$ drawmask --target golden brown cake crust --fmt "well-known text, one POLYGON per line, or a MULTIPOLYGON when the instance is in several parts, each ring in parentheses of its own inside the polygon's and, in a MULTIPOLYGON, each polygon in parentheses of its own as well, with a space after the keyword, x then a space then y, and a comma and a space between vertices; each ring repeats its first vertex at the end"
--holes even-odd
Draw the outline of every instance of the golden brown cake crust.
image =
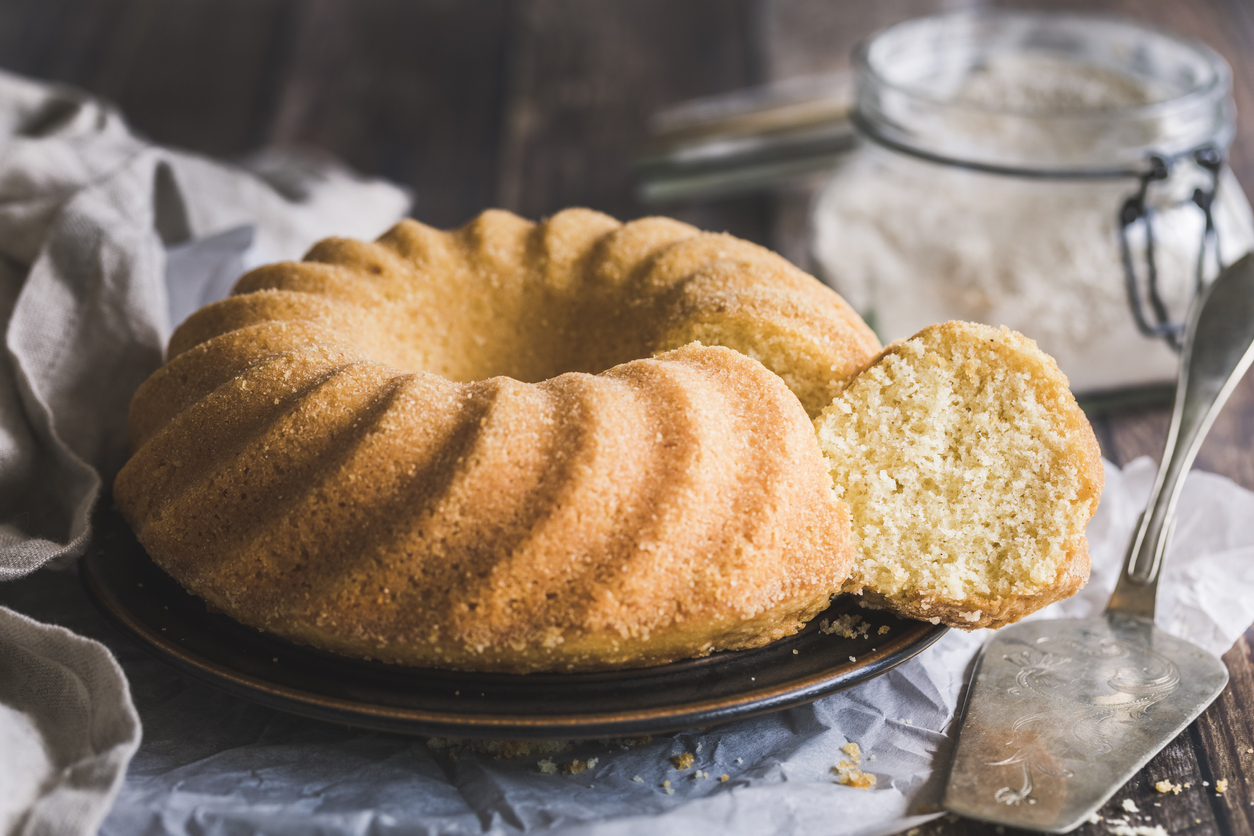
POLYGON ((792 335, 809 365, 828 369, 822 381, 803 381, 792 368, 794 392, 814 396, 841 370, 859 369, 879 348, 871 334, 836 295, 761 248, 662 218, 623 224, 588 210, 569 210, 540 225, 491 211, 456 232, 440 232, 406 220, 373 244, 335 239, 316 245, 305 262, 264 267, 242 278, 233 296, 194 315, 171 339, 170 361, 139 389, 130 409, 133 456, 115 481, 115 500, 154 559, 191 591, 246 624, 332 651, 413 665, 496 671, 583 670, 656 664, 725 649, 754 647, 795 632, 839 590, 853 559, 847 510, 835 498, 805 410, 784 381, 756 360, 723 347, 671 345, 693 321, 717 338, 717 309, 727 310, 727 343, 770 361, 780 345, 754 346, 748 324, 758 315, 776 343, 792 335))

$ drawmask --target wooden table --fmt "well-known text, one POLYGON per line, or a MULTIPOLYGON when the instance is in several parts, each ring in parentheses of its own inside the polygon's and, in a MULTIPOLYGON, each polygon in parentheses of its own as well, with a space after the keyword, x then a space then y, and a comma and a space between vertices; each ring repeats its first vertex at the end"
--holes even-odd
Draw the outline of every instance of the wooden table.
MULTIPOLYGON (((630 160, 646 134, 646 117, 664 105, 762 82, 846 67, 851 46, 884 24, 964 3, 919 0, 435 0, 6 0, 0 4, 0 67, 32 76, 65 81, 115 100, 137 128, 159 142, 228 158, 268 144, 326 148, 362 171, 413 187, 416 217, 435 226, 457 226, 488 206, 500 206, 534 218, 574 204, 590 206, 625 219, 659 211, 769 245, 808 268, 805 227, 810 185, 717 201, 649 208, 635 201, 630 160)), ((1225 657, 1233 682, 1216 704, 1144 769, 1116 799, 1131 798, 1171 832, 1254 833, 1254 668, 1251 630, 1225 657), (1152 785, 1162 779, 1193 786, 1178 796, 1160 796, 1152 785), (1220 778, 1230 781, 1223 797, 1201 786, 1220 778)), ((1124 12, 1200 37, 1220 51, 1233 66, 1241 125, 1230 162, 1243 183, 1254 184, 1254 5, 1240 0, 1102 0, 1053 6, 1124 12)), ((1254 377, 1241 385, 1202 450, 1197 465, 1254 489, 1254 377)), ((1105 455, 1117 463, 1160 451, 1169 418, 1166 409, 1105 416, 1095 426, 1105 455)), ((940 820, 923 833, 985 833, 992 829, 972 822, 940 820)), ((1104 825, 1085 825, 1078 833, 1104 833, 1104 825)))

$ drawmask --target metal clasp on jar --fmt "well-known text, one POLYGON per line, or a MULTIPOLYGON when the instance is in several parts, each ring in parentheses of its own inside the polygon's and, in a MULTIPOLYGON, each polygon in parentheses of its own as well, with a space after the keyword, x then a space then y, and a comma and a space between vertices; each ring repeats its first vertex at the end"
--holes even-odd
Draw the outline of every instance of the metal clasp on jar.
POLYGON ((1167 181, 1177 163, 1188 158, 1209 175, 1209 186, 1194 188, 1191 200, 1203 213, 1204 227, 1197 260, 1194 295, 1200 292, 1203 286, 1208 251, 1213 253, 1218 272, 1223 267, 1212 210, 1224 161, 1222 153, 1213 144, 1206 144, 1173 157, 1151 155, 1147 169, 1139 175, 1138 190, 1127 198, 1119 210, 1119 238, 1129 304, 1138 330, 1146 336, 1162 339, 1179 352, 1185 325, 1184 319, 1173 319, 1159 291, 1158 273, 1154 253, 1153 212, 1146 198, 1153 182, 1167 181), (1133 258, 1130 229, 1139 222, 1143 224, 1145 243, 1144 251, 1145 274, 1143 280, 1139 275, 1133 258))

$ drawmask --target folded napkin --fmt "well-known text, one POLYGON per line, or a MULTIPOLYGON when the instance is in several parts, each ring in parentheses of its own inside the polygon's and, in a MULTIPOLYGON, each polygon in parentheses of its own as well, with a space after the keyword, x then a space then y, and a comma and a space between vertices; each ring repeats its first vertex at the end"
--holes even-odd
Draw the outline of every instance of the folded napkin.
MULTIPOLYGON (((0 581, 0 600, 23 610, 0 609, 0 832, 138 834, 635 834, 880 834, 903 830, 934 816, 952 743, 954 709, 983 635, 953 632, 915 659, 857 688, 787 711, 641 742, 585 742, 549 754, 502 760, 455 743, 356 730, 282 714, 195 683, 147 657, 95 615, 71 572, 31 572, 42 564, 63 564, 84 548, 91 503, 125 457, 124 415, 133 388, 157 366, 171 323, 220 294, 251 263, 294 256, 325 233, 374 237, 405 209, 405 197, 393 187, 358 180, 324 163, 291 164, 274 155, 234 168, 147 145, 131 135, 115 112, 79 94, 0 75, 0 305, 7 326, 8 355, 0 361, 0 581), (878 779, 870 791, 839 785, 833 771, 853 741, 864 751, 861 768, 878 779), (693 765, 679 771, 669 757, 692 753, 693 765), (579 759, 585 769, 551 770, 579 759)), ((1254 618, 1254 494, 1218 476, 1194 473, 1186 483, 1161 595, 1160 625, 1215 652, 1224 652, 1254 618)), ((1154 463, 1142 458, 1122 470, 1107 464, 1107 491, 1089 530, 1094 576, 1084 592, 1039 615, 1087 615, 1099 612, 1117 574, 1127 539, 1153 482, 1154 463)))
MULTIPOLYGON (((63 566, 84 551, 89 533, 89 514, 102 486, 126 460, 126 408, 137 385, 159 366, 175 319, 225 291, 248 263, 299 257, 315 241, 330 234, 374 238, 406 212, 410 198, 397 186, 359 179, 326 158, 268 153, 231 166, 151 145, 133 134, 116 110, 81 93, 0 73, 0 310, 7 350, 0 360, 0 582, 21 577, 43 566, 63 566)), ((0 818, 0 833, 92 833, 106 812, 139 739, 139 724, 121 671, 103 646, 0 608, 0 818)))

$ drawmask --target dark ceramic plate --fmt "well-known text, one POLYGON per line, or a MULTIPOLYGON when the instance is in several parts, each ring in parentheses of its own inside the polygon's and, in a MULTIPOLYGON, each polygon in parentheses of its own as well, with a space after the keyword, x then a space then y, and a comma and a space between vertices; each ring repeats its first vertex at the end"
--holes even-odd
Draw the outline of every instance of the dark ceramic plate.
POLYGON ((797 635, 756 650, 723 653, 657 667, 586 674, 482 674, 410 668, 342 657, 280 640, 211 612, 154 564, 107 498, 96 516, 96 536, 81 568, 89 596, 113 624, 136 640, 147 652, 194 678, 255 702, 312 718, 389 731, 454 737, 533 738, 596 738, 667 732, 762 714, 805 703, 871 679, 908 660, 940 638, 946 628, 861 609, 844 597, 797 635), (819 620, 855 611, 871 624, 866 639, 849 639, 819 632, 819 620))

